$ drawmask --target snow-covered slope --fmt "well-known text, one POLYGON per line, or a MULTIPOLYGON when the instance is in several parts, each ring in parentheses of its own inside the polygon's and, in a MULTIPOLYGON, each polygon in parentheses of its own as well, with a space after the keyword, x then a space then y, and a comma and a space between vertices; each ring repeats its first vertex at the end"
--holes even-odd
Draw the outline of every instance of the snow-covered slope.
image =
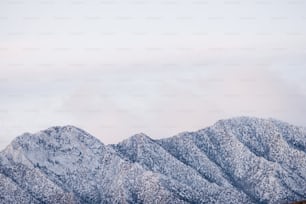
POLYGON ((185 132, 173 137, 159 140, 154 140, 144 134, 137 134, 117 144, 111 145, 105 145, 89 134, 73 126, 55 127, 33 134, 27 133, 18 137, 4 150, 0 154, 0 203, 287 203, 293 201, 306 199, 306 130, 280 121, 243 117, 224 120, 220 120, 212 126, 195 132, 185 132))

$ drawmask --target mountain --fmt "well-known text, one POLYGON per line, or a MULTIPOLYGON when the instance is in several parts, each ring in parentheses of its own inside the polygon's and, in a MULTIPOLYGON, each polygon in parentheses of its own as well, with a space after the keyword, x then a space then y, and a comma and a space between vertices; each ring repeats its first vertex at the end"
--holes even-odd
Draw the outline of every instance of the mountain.
POLYGON ((217 121, 213 126, 194 132, 185 132, 166 139, 155 140, 144 134, 137 134, 117 144, 105 145, 97 139, 81 129, 71 126, 53 127, 35 134, 26 133, 18 137, 5 149, 0 154, 0 203, 286 203, 306 199, 306 129, 272 119, 264 119, 243 117, 217 121))

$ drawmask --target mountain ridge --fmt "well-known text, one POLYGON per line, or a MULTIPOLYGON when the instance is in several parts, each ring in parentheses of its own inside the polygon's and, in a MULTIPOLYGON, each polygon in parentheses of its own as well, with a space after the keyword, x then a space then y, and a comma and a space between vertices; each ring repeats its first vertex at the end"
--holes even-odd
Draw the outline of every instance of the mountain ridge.
POLYGON ((0 153, 0 194, 5 195, 1 200, 19 203, 50 203, 54 202, 63 203, 203 203, 284 203, 306 199, 306 188, 304 184, 306 180, 306 133, 305 128, 296 126, 274 119, 262 119, 251 117, 236 117, 231 119, 219 120, 212 126, 193 132, 184 132, 169 138, 159 139, 153 139, 143 133, 136 134, 116 144, 105 145, 99 140, 85 131, 71 125, 52 127, 34 134, 26 133, 13 140, 11 144, 0 153))

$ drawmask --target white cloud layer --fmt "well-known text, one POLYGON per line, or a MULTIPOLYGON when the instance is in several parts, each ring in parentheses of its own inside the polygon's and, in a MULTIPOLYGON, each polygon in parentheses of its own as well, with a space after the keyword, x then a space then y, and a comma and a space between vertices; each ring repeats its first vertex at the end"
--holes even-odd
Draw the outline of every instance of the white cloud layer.
POLYGON ((306 126, 306 86, 304 82, 306 78, 305 64, 306 44, 305 10, 306 6, 303 2, 279 1, 257 2, 247 1, 236 4, 224 1, 210 1, 203 3, 175 1, 170 4, 145 1, 140 4, 130 1, 117 1, 107 4, 100 1, 75 3, 71 2, 53 1, 48 2, 31 0, 18 2, 0 1, 0 103, 0 148, 4 147, 16 136, 27 131, 33 132, 56 125, 72 124, 80 127, 99 137, 104 143, 114 143, 138 132, 145 132, 154 138, 167 137, 182 131, 199 129, 210 125, 218 119, 243 115, 278 118, 299 125, 306 126))

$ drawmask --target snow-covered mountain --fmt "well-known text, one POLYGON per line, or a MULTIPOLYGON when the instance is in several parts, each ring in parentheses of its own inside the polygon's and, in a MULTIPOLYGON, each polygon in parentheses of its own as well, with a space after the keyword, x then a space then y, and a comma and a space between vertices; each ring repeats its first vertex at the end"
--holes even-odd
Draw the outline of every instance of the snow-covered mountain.
POLYGON ((73 126, 53 127, 35 134, 26 133, 18 137, 5 149, 0 154, 0 203, 287 203, 294 201, 306 199, 306 129, 275 120, 242 117, 225 120, 220 120, 212 126, 195 132, 185 132, 170 138, 154 140, 144 134, 137 134, 117 144, 111 145, 105 145, 97 139, 84 131, 73 126))

